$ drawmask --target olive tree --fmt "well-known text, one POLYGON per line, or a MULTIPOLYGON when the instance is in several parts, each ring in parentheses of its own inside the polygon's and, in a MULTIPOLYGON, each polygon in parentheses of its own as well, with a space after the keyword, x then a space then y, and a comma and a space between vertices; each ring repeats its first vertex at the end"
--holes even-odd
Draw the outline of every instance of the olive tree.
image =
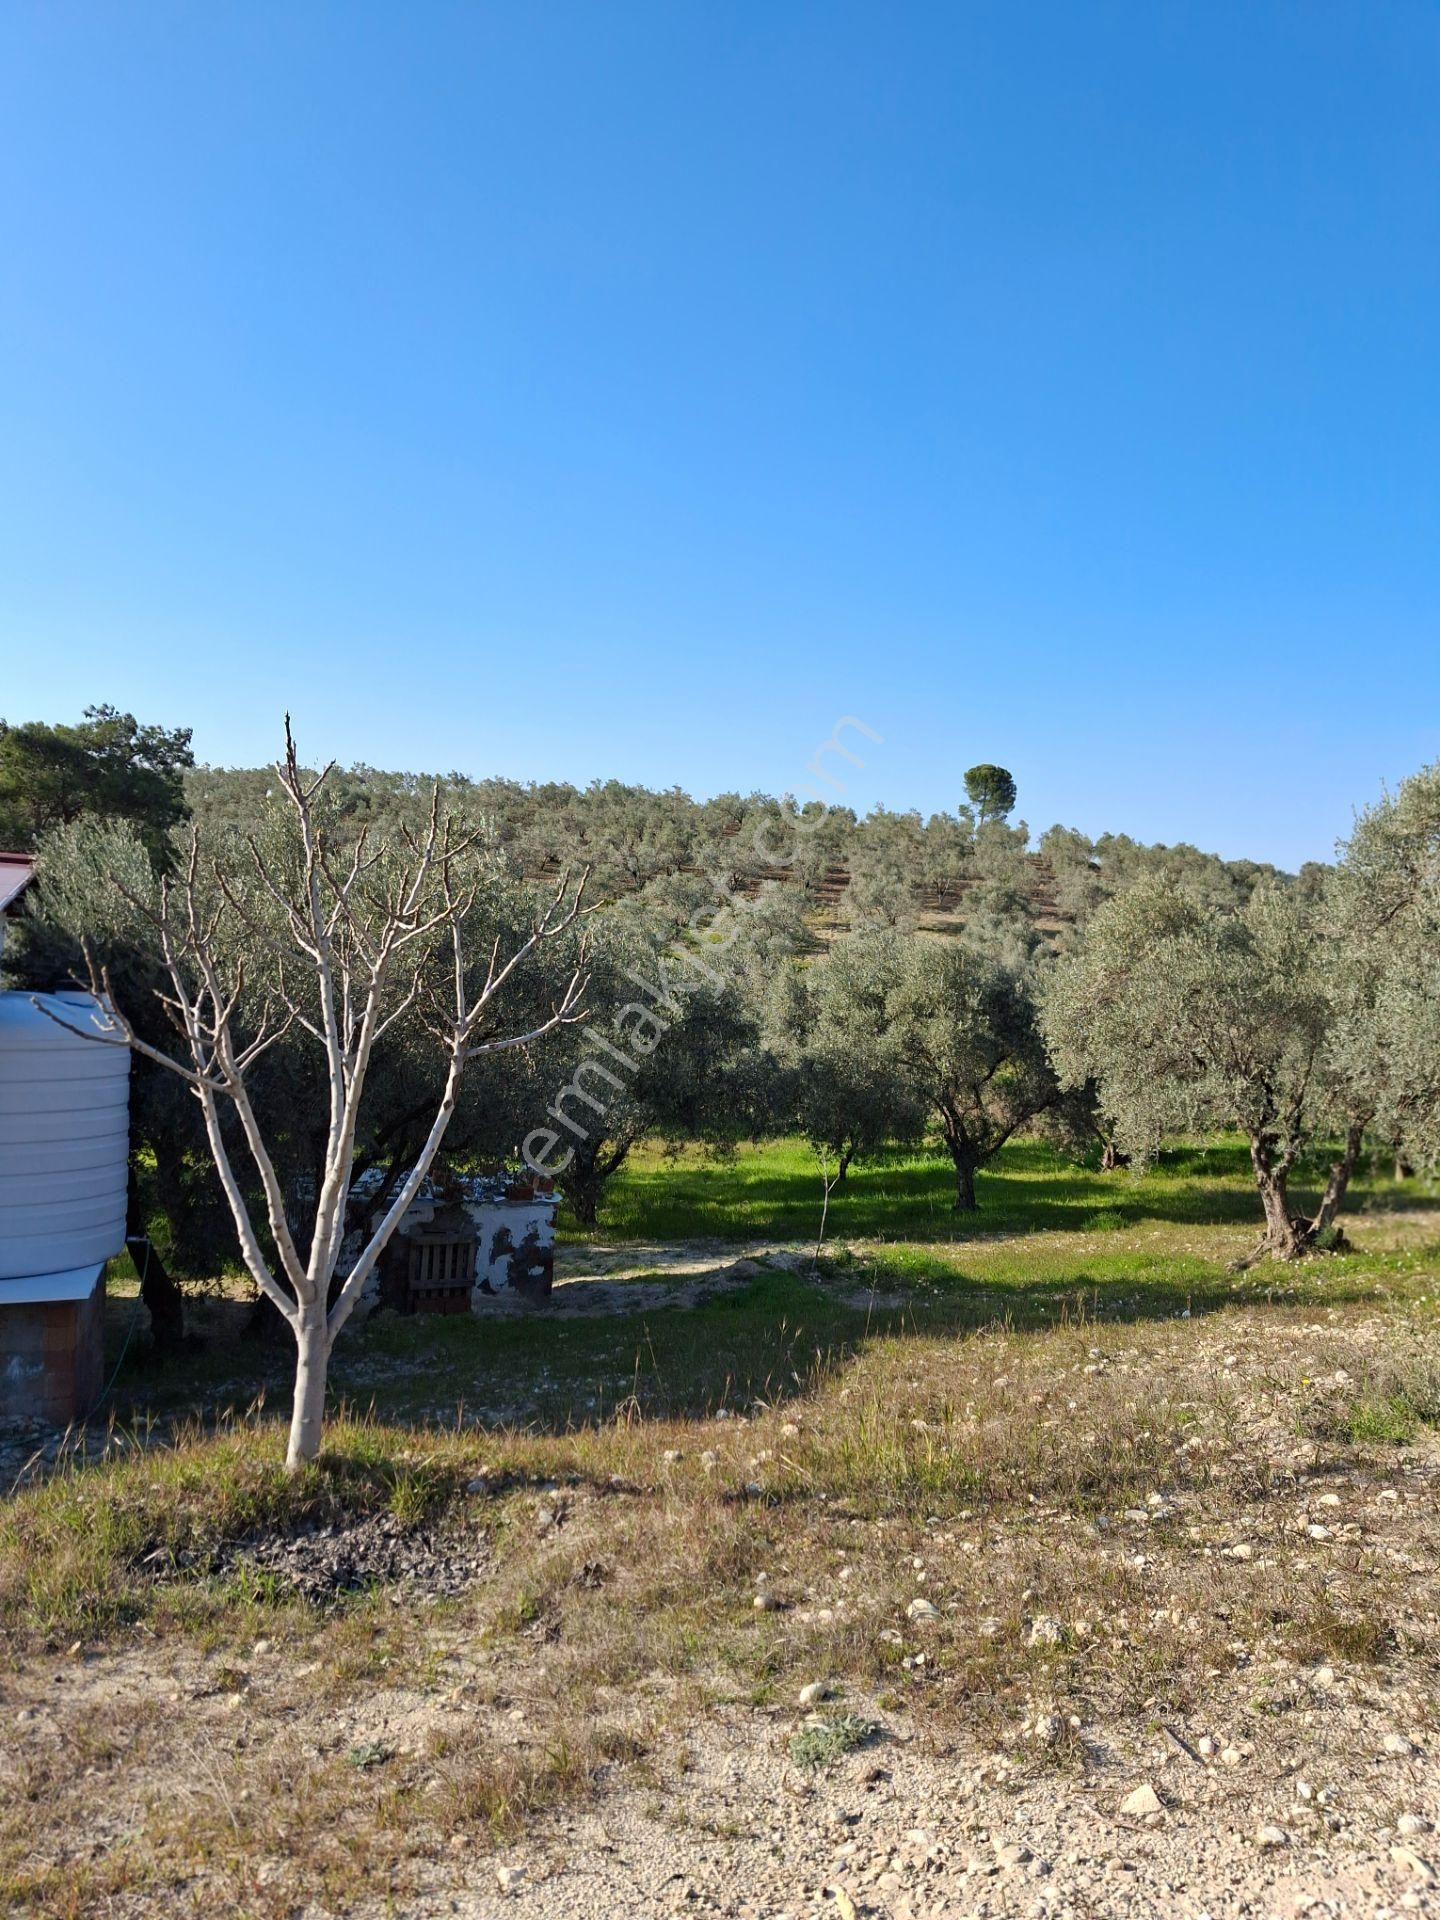
POLYGON ((948 909, 959 896, 969 875, 974 855, 974 836, 973 817, 967 812, 959 817, 942 813, 932 815, 924 829, 921 852, 921 878, 934 892, 937 906, 942 912, 948 909))
POLYGON ((877 806, 855 832, 848 862, 849 878, 844 907, 853 927, 878 926, 910 931, 915 925, 915 887, 922 877, 924 844, 919 814, 897 814, 877 806))
POLYGON ((916 938, 906 943, 889 1010, 892 1031, 912 1088, 934 1111, 955 1172, 955 1211, 972 1211, 977 1205, 976 1172, 1054 1099, 1056 1086, 1038 1030, 1032 969, 1011 955, 1001 958, 967 940, 942 942, 916 938))
POLYGON ((1344 952, 1332 934, 1326 909, 1293 890, 1263 884, 1235 908, 1161 875, 1141 881, 1097 910, 1078 949, 1055 963, 1043 989, 1043 1027, 1063 1086, 1078 1089, 1093 1080, 1119 1149, 1143 1166, 1167 1136, 1219 1126, 1236 1127, 1246 1135, 1266 1228, 1255 1253, 1290 1259, 1326 1242, 1360 1150, 1371 1105, 1335 1049, 1347 979, 1344 952), (1288 1184, 1297 1159, 1318 1132, 1335 1127, 1344 1140, 1313 1216, 1293 1212, 1288 1184))
POLYGON ((293 1470, 319 1453, 330 1353, 369 1275, 429 1173, 458 1104, 467 1068, 479 1056, 531 1043, 577 1016, 584 971, 576 966, 543 1016, 520 1030, 506 1024, 506 990, 531 955, 574 925, 581 903, 563 876, 508 952, 483 923, 495 877, 480 834, 446 809, 438 784, 418 832, 402 818, 391 836, 347 831, 327 804, 327 769, 312 777, 300 767, 288 726, 274 794, 254 832, 209 832, 193 823, 177 832, 172 865, 157 874, 133 830, 118 822, 83 828, 70 865, 74 931, 88 938, 89 922, 123 925, 159 959, 172 1041, 163 1047, 144 1037, 103 965, 92 962, 92 983, 102 1007, 76 1030, 99 1042, 130 1047, 183 1082, 195 1098, 249 1276, 287 1321, 296 1342, 296 1375, 286 1464, 293 1470), (344 1278, 336 1280, 368 1077, 377 1045, 412 1014, 418 1015, 433 1066, 427 1128, 405 1177, 344 1278), (294 1219, 253 1092, 265 1056, 292 1036, 304 1036, 323 1064, 324 1152, 303 1220, 294 1219), (247 1197, 241 1155, 253 1166, 261 1204, 247 1197))
POLYGON ((766 1008, 766 1039, 777 1070, 774 1118, 780 1126, 799 1128, 826 1167, 834 1165, 834 1181, 843 1184, 853 1161, 922 1132, 927 1110, 910 1083, 890 1021, 890 1004, 899 979, 901 947, 891 936, 873 932, 842 938, 810 966, 786 966, 772 981, 766 1008))
POLYGON ((532 1080, 532 1106, 521 1153, 533 1171, 553 1178, 580 1222, 596 1224, 608 1180, 622 1168, 636 1145, 650 1137, 727 1145, 753 1128, 754 1101, 750 1092, 757 1027, 740 972, 736 940, 699 939, 666 917, 653 899, 638 897, 610 907, 591 927, 586 1014, 548 1054, 542 1081, 532 1080))
POLYGON ((922 1113, 935 1119, 955 1170, 955 1211, 971 1211, 977 1206, 976 1173, 1055 1096, 1055 1084, 1037 1028, 1030 970, 963 942, 879 931, 837 943, 825 987, 825 1017, 833 1060, 829 1082, 875 1133, 888 1123, 903 1137, 922 1113))
POLYGON ((1334 878, 1332 893, 1351 945, 1351 978, 1369 991, 1355 996, 1341 1021, 1338 1044, 1347 1068, 1375 1107, 1377 1134, 1396 1143, 1403 1159, 1434 1168, 1440 1161, 1440 762, 1417 773, 1360 815, 1334 878))

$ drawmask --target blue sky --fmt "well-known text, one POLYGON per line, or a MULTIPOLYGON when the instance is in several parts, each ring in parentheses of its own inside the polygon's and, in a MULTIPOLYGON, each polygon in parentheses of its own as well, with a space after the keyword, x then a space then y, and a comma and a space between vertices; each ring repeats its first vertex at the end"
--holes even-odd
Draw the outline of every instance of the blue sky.
POLYGON ((1198 0, 663 4, 72 4, 17 0, 0 14, 0 714, 61 719, 100 699, 194 730, 200 756, 229 764, 267 757, 287 705, 314 756, 535 778, 617 776, 696 791, 792 787, 841 714, 881 733, 847 799, 953 808, 968 764, 995 758, 1016 772, 1023 816, 1295 862, 1327 853, 1358 802, 1440 752, 1440 13, 1431 0, 1198 0))

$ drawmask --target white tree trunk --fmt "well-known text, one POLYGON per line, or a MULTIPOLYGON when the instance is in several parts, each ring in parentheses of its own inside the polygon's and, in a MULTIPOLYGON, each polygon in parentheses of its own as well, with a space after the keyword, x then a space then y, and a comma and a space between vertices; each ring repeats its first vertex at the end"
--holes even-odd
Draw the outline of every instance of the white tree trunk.
POLYGON ((286 1459, 287 1470, 292 1471, 318 1456, 323 1427, 329 1352, 329 1342, 323 1293, 318 1303, 310 1303, 301 1309, 295 1327, 297 1358, 292 1415, 286 1459))

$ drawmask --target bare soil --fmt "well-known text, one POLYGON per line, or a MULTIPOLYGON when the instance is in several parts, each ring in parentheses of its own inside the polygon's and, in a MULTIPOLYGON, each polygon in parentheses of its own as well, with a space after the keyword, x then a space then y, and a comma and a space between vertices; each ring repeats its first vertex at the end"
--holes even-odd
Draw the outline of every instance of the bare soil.
MULTIPOLYGON (((235 1914, 240 1920, 727 1915, 737 1920, 907 1920, 1381 1916, 1440 1911, 1440 1536, 1434 1292, 1423 1247, 1406 1283, 1351 1289, 1340 1306, 1257 1306, 1153 1322, 881 1339, 778 1402, 713 1419, 617 1422, 576 1435, 401 1435, 406 1472, 448 1474, 463 1495, 309 1527, 255 1528, 202 1558, 115 1566, 138 1595, 132 1625, 63 1639, 14 1627, 0 1644, 0 1891, 17 1917, 235 1914), (874 1723, 874 1738, 827 1766, 799 1763, 811 1721, 850 1714, 874 1723)), ((565 1277, 565 1286, 639 1290, 738 1286, 734 1250, 692 1249, 651 1283, 648 1247, 565 1277)), ((143 1497, 148 1461, 137 1457, 114 1496, 143 1497)))

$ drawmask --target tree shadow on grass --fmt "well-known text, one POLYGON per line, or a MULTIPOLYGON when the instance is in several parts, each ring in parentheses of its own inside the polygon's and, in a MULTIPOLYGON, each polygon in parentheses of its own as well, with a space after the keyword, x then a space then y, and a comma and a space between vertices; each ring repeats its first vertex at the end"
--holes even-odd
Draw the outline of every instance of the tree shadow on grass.
MULTIPOLYGON (((1260 1226, 1261 1211, 1245 1142, 1227 1139, 1168 1150, 1143 1175, 1076 1165, 1036 1140, 1012 1141, 977 1178, 978 1209, 958 1216, 953 1209, 953 1170, 941 1155, 896 1152, 856 1164, 830 1195, 827 1225, 833 1238, 963 1242, 980 1237, 1052 1230, 1077 1231, 1149 1221, 1174 1226, 1260 1226)), ((822 1199, 819 1173, 802 1150, 782 1143, 709 1163, 683 1160, 641 1163, 619 1176, 609 1196, 599 1238, 604 1243, 690 1239, 805 1240, 815 1233, 822 1199)), ((1299 1164, 1292 1184, 1297 1205, 1317 1202, 1328 1160, 1319 1146, 1299 1164)), ((1364 1178, 1354 1188, 1356 1201, 1383 1193, 1387 1205, 1433 1206, 1435 1196, 1364 1178)))
MULTIPOLYGON (((1271 1267, 1236 1276, 1198 1257, 1091 1252, 1069 1269, 1059 1260, 1051 1273, 997 1277, 926 1262, 895 1266, 884 1251, 862 1265, 841 1264, 819 1283, 792 1271, 768 1270, 716 1301, 603 1318, 558 1320, 542 1313, 497 1323, 460 1316, 384 1317, 341 1338, 331 1370, 334 1401, 388 1425, 422 1429, 473 1427, 555 1436, 626 1420, 695 1420, 782 1404, 807 1395, 879 1340, 968 1338, 1001 1324, 1013 1332, 1196 1318, 1236 1307, 1289 1309, 1374 1303, 1378 1264, 1358 1258, 1308 1261, 1301 1269, 1271 1267)), ((263 1395, 278 1419, 288 1406, 292 1360, 286 1350, 231 1347, 202 1380, 191 1371, 125 1368, 116 1389, 121 1423, 192 1418, 207 1426, 263 1395)))

